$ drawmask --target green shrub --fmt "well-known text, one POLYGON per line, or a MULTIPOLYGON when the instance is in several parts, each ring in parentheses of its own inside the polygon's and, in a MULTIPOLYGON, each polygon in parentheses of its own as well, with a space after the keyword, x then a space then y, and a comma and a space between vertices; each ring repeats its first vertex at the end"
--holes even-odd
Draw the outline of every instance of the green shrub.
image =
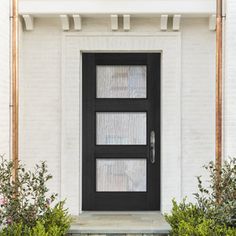
POLYGON ((194 194, 196 198, 197 202, 199 206, 204 212, 208 216, 206 217, 212 219, 220 224, 225 224, 228 226, 236 227, 236 158, 228 160, 230 161, 226 162, 225 160, 220 173, 220 181, 217 187, 217 172, 216 167, 213 162, 210 162, 209 165, 203 167, 210 173, 209 177, 208 186, 203 185, 201 178, 202 177, 198 177, 198 186, 199 192, 194 194), (217 193, 219 195, 219 199, 217 202, 217 193))
POLYGON ((224 225, 217 224, 214 220, 208 219, 205 216, 203 211, 196 205, 192 203, 187 203, 185 198, 179 205, 174 199, 173 202, 173 206, 171 214, 165 215, 165 218, 172 228, 171 235, 176 236, 236 236, 236 229, 228 227, 224 225))
POLYGON ((236 234, 236 230, 232 228, 228 228, 224 225, 225 226, 218 225, 212 220, 207 219, 203 217, 202 220, 202 222, 195 227, 189 223, 184 221, 180 223, 178 235, 185 236, 229 236, 235 236, 236 234))
POLYGON ((24 166, 19 163, 18 173, 18 177, 15 182, 12 180, 13 163, 5 160, 1 156, 0 169, 0 224, 2 228, 0 231, 0 236, 10 235, 13 236, 60 236, 64 235, 69 228, 71 220, 67 210, 64 209, 64 202, 60 202, 56 204, 54 202, 57 196, 58 195, 54 194, 47 196, 49 191, 45 184, 53 177, 48 172, 45 162, 43 162, 35 167, 34 171, 26 170, 24 166))
POLYGON ((35 225, 33 226, 29 226, 25 224, 21 223, 13 223, 4 228, 3 229, 0 233, 0 236, 10 236, 8 235, 15 236, 61 236, 65 235, 68 230, 70 225, 71 219, 68 215, 67 210, 64 210, 63 207, 64 202, 59 202, 56 206, 49 210, 48 211, 47 213, 42 216, 40 220, 37 220, 35 225))
POLYGON ((179 235, 179 232, 181 228, 183 228, 185 223, 187 223, 191 225, 193 227, 195 227, 200 223, 203 216, 203 212, 195 205, 191 203, 186 203, 186 199, 184 199, 182 203, 176 204, 178 203, 174 200, 172 201, 173 205, 173 207, 170 215, 167 215, 165 216, 167 221, 168 221, 171 226, 173 235, 179 235))
POLYGON ((53 208, 48 210, 41 221, 43 224, 46 230, 51 236, 58 235, 63 235, 68 231, 71 221, 71 217, 69 217, 68 212, 68 211, 63 208, 64 204, 64 202, 60 202, 53 208))
MULTIPOLYGON (((32 231, 32 230, 29 226, 25 225, 22 223, 13 223, 9 225, 3 229, 2 230, 0 233, 0 236, 33 236, 32 231)), ((39 235, 41 236, 41 234, 36 234, 34 235, 39 235)))
POLYGON ((223 164, 220 176, 220 181, 218 191, 217 188, 217 178, 215 165, 211 162, 205 168, 210 172, 210 177, 209 186, 204 186, 200 177, 198 177, 198 183, 199 193, 194 194, 197 200, 196 204, 186 202, 186 198, 178 204, 174 199, 173 202, 173 207, 170 214, 165 215, 167 221, 172 228, 171 235, 178 236, 236 236, 236 227, 235 223, 236 209, 236 159, 234 158, 223 164), (217 199, 217 190, 220 195, 220 199, 217 199))

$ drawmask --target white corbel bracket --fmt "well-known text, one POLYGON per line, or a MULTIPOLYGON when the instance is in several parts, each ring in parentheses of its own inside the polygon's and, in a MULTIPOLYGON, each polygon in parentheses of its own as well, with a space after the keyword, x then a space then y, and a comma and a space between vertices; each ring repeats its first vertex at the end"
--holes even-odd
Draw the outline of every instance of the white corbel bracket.
POLYGON ((166 31, 168 27, 168 15, 161 15, 161 19, 160 26, 161 31, 166 31))
POLYGON ((209 17, 209 30, 211 31, 215 31, 216 29, 216 15, 212 15, 210 16, 209 17))
POLYGON ((180 29, 181 15, 174 15, 173 18, 173 28, 172 26, 173 30, 174 31, 179 31, 180 29))
POLYGON ((23 18, 25 23, 25 29, 28 31, 32 31, 34 28, 34 20, 32 16, 30 15, 22 15, 23 18))
POLYGON ((111 15, 111 30, 114 31, 118 30, 118 15, 111 15))
POLYGON ((67 31, 65 30, 69 30, 70 26, 69 28, 69 19, 68 15, 60 15, 61 22, 62 30, 67 31))
POLYGON ((130 30, 130 15, 123 15, 123 30, 128 31, 130 30))
POLYGON ((76 30, 80 31, 82 28, 82 23, 81 16, 78 14, 74 15, 72 15, 74 23, 74 30, 76 30))

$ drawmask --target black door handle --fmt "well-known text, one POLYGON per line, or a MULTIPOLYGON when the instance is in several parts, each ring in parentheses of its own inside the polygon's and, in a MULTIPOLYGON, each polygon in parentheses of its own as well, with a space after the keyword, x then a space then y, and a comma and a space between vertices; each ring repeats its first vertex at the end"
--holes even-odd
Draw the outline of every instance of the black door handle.
POLYGON ((155 132, 153 129, 150 134, 150 160, 153 165, 155 162, 155 132))

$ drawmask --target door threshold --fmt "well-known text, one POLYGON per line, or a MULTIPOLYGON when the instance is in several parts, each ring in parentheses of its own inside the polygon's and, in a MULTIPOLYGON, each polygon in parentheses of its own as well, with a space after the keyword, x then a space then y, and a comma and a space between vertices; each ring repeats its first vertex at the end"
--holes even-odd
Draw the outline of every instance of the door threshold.
POLYGON ((143 211, 111 212, 90 211, 86 211, 77 216, 73 217, 73 222, 69 231, 69 235, 90 234, 123 234, 121 235, 130 234, 153 234, 160 235, 169 234, 170 230, 170 226, 165 220, 164 216, 158 211, 143 211))
POLYGON ((89 215, 121 215, 119 214, 124 215, 131 215, 148 214, 163 214, 159 211, 82 211, 79 215, 79 216, 84 214, 89 215))

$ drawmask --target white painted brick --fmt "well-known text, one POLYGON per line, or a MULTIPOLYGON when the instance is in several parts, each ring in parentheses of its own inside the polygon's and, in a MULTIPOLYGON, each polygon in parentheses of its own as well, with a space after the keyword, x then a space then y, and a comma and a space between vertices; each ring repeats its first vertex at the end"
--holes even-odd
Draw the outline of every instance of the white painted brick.
MULTIPOLYGON (((79 107, 79 92, 74 84, 79 83, 78 72, 79 64, 74 63, 76 55, 73 39, 67 43, 65 61, 68 74, 67 78, 72 81, 64 84, 70 92, 66 96, 77 94, 63 110, 71 119, 61 121, 61 57, 62 53, 61 42, 62 36, 59 19, 35 19, 35 31, 24 32, 22 38, 21 93, 20 92, 21 104, 20 114, 21 120, 20 125, 20 149, 21 159, 30 166, 41 160, 47 160, 54 179, 51 185, 53 191, 61 192, 60 182, 62 177, 61 171, 73 174, 68 180, 68 184, 62 191, 70 191, 71 187, 75 189, 74 193, 70 197, 73 201, 69 206, 78 207, 78 186, 79 167, 77 161, 71 163, 70 157, 79 156, 79 147, 80 143, 78 131, 79 107), (69 137, 63 145, 68 161, 61 166, 61 122, 63 126, 63 134, 69 137)), ((178 170, 163 174, 174 176, 181 172, 182 186, 180 190, 183 196, 188 195, 192 200, 192 194, 196 189, 195 175, 204 175, 201 166, 214 158, 214 121, 215 117, 214 110, 215 104, 214 100, 215 78, 215 33, 208 30, 208 18, 198 19, 182 19, 181 30, 182 38, 181 49, 182 64, 181 99, 182 103, 181 126, 182 135, 180 139, 172 130, 177 124, 172 119, 164 121, 170 125, 165 135, 172 138, 172 141, 181 142, 182 152, 180 157, 181 168, 169 162, 171 168, 178 170)), ((100 18, 97 23, 95 19, 84 18, 83 23, 83 31, 110 32, 109 19, 100 18)), ((152 20, 145 20, 143 26, 140 19, 132 19, 132 31, 144 32, 152 32, 158 26, 156 18, 152 20)), ((170 92, 173 87, 173 80, 168 79, 163 83, 170 92)), ((170 96, 166 98, 166 105, 171 106, 178 97, 170 96)), ((169 192, 179 187, 173 182, 168 184, 169 192)), ((132 48, 139 48, 140 41, 134 40, 132 48)), ((175 149, 171 146, 165 153, 175 153, 175 149)), ((120 39, 120 48, 125 47, 125 43, 120 39)), ((176 63, 174 57, 167 63, 176 63)), ((169 117, 177 115, 170 111, 169 117)), ((98 38, 96 45, 100 43, 98 38)), ((172 73, 171 68, 168 73, 172 73)), ((170 208, 170 204, 165 207, 170 208)))
POLYGON ((180 69, 181 47, 180 34, 176 33, 169 35, 161 34, 160 36, 151 34, 147 36, 135 35, 129 37, 129 35, 112 38, 104 35, 96 36, 87 35, 87 37, 79 37, 79 35, 66 35, 64 44, 63 59, 63 75, 62 79, 63 83, 63 89, 62 104, 63 108, 62 113, 62 174, 61 178, 63 195, 67 196, 69 207, 74 210, 78 207, 77 202, 81 193, 78 181, 81 172, 80 163, 81 152, 79 144, 81 135, 78 128, 81 124, 78 118, 73 120, 73 117, 80 117, 81 113, 79 107, 81 103, 81 79, 79 84, 77 79, 80 79, 80 51, 95 50, 101 50, 104 48, 109 51, 125 50, 126 51, 135 51, 139 50, 143 51, 156 50, 163 50, 163 63, 162 72, 165 76, 162 79, 162 128, 162 146, 161 151, 163 158, 161 162, 163 190, 161 194, 163 199, 161 205, 163 211, 171 208, 171 199, 174 197, 179 200, 181 194, 180 171, 180 114, 180 69), (73 143, 75 144, 67 148, 67 143, 73 143), (70 162, 66 161, 70 156, 70 162))
POLYGON ((5 0, 1 0, 1 4, 0 25, 0 78, 0 154, 4 154, 7 159, 9 156, 9 146, 10 142, 9 135, 9 98, 10 87, 9 70, 9 47, 10 47, 9 43, 10 37, 9 32, 10 28, 9 15, 9 2, 11 1, 5 0))
POLYGON ((21 41, 21 66, 20 89, 20 159, 30 167, 39 162, 46 160, 50 171, 54 178, 49 185, 51 191, 60 193, 60 94, 61 86, 60 82, 61 38, 61 29, 59 21, 50 19, 38 20, 36 17, 34 31, 28 32, 24 31, 21 41))
POLYGON ((182 19, 182 71, 182 197, 187 196, 191 199, 193 199, 192 193, 196 191, 197 182, 195 177, 199 175, 204 175, 204 172, 202 168, 203 165, 214 159, 215 112, 215 39, 215 33, 209 30, 207 26, 208 22, 207 18, 203 19, 182 19))
POLYGON ((227 0, 226 14, 225 31, 225 95, 224 112, 225 125, 224 134, 225 158, 232 157, 236 157, 236 42, 236 1, 232 0, 227 0))
MULTIPOLYGON (((36 19, 34 32, 21 32, 20 41, 21 45, 20 102, 20 159, 30 167, 41 160, 47 160, 50 171, 54 177, 49 186, 52 191, 61 192, 61 82, 61 58, 62 52, 61 45, 62 33, 59 19, 36 19)), ((195 176, 204 174, 201 166, 214 158, 215 114, 215 90, 215 33, 208 30, 208 18, 196 19, 184 18, 181 23, 182 43, 182 90, 181 95, 182 107, 181 120, 182 124, 181 129, 182 133, 181 140, 182 153, 181 160, 182 197, 187 196, 192 200, 192 193, 196 191, 195 176)), ((227 0, 227 13, 225 35, 225 74, 224 117, 224 145, 225 157, 236 156, 236 78, 236 0, 227 0)), ((8 158, 9 152, 9 98, 10 94, 9 75, 9 0, 1 0, 0 29, 0 69, 1 73, 0 84, 0 154, 5 153, 8 158)), ((65 134, 71 137, 64 147, 67 151, 67 155, 79 155, 78 147, 79 143, 78 136, 73 130, 78 130, 78 117, 74 116, 78 110, 77 103, 73 103, 64 111, 71 115, 71 120, 65 124, 65 134)), ((132 32, 152 32, 159 29, 159 17, 149 19, 131 18, 132 32)), ((109 18, 90 19, 85 17, 83 21, 83 28, 85 32, 91 31, 110 32, 109 18)), ((74 170, 69 163, 68 168, 64 166, 67 172, 78 173, 78 166, 74 164, 74 170)), ((67 67, 74 66, 69 63, 74 60, 74 55, 70 54, 67 57, 67 67)), ((73 74, 70 79, 76 79, 77 68, 72 67, 73 74)), ((69 87, 72 95, 78 92, 75 87, 69 87)), ((77 192, 74 196, 74 207, 78 205, 77 192)), ((171 129, 176 123, 171 123, 170 129, 166 135, 172 136, 171 129)), ((167 104, 172 104, 174 98, 169 96, 167 104)), ((72 185, 78 183, 72 181, 67 183, 72 185)), ((169 80, 164 82, 167 88, 169 80)), ((173 176, 177 173, 165 173, 173 176)), ((175 183, 171 183, 175 189, 175 183)))

